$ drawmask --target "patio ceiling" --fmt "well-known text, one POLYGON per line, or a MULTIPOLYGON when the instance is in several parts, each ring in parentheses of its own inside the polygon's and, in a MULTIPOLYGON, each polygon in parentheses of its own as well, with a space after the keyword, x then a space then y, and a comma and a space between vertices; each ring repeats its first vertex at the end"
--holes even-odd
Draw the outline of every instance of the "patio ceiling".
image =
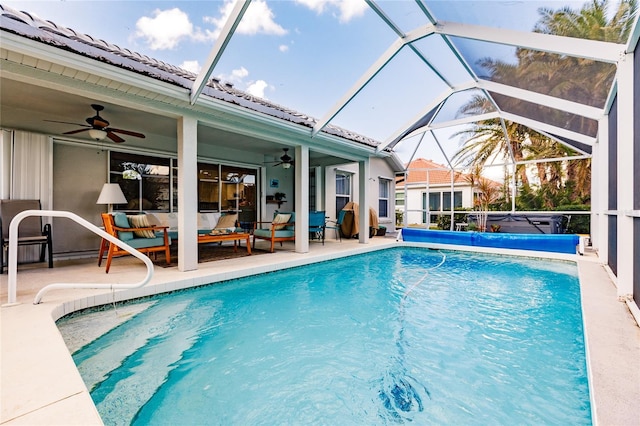
MULTIPOLYGON (((288 141, 278 143, 278 135, 265 139, 260 132, 239 134, 216 125, 208 126, 206 112, 211 103, 207 90, 213 76, 225 74, 249 60, 254 74, 271 78, 278 90, 271 96, 276 104, 287 105, 306 114, 309 140, 325 137, 329 128, 338 126, 378 141, 376 152, 392 148, 407 162, 407 153, 418 153, 423 145, 431 145, 432 151, 443 155, 432 159, 447 164, 460 143, 451 136, 478 120, 496 118, 523 124, 587 155, 597 138, 597 122, 605 115, 616 86, 613 77, 605 82, 607 96, 577 96, 572 92, 560 95, 551 88, 533 87, 526 75, 514 82, 495 81, 482 65, 482 59, 513 65, 517 49, 523 48, 555 55, 559 58, 572 57, 608 64, 615 73, 616 64, 635 47, 640 33, 637 16, 627 43, 614 43, 545 34, 532 31, 540 8, 559 9, 565 6, 578 9, 585 3, 572 1, 486 2, 458 2, 425 1, 379 2, 367 0, 368 9, 363 19, 372 27, 367 32, 347 29, 339 33, 330 21, 317 18, 318 32, 327 35, 321 42, 336 46, 335 58, 318 58, 313 62, 292 54, 286 62, 242 57, 242 48, 247 43, 267 43, 268 36, 241 34, 238 29, 251 1, 238 2, 198 75, 190 77, 190 86, 185 92, 194 111, 201 112, 200 143, 213 140, 218 147, 241 150, 250 149, 264 156, 276 157, 288 141), (494 107, 491 112, 480 115, 461 114, 460 107, 478 96, 494 107), (295 66, 296 79, 277 81, 286 66, 295 66), (306 100, 296 106, 289 103, 292 92, 306 92, 306 100), (311 84, 302 77, 324 67, 324 76, 311 84), (575 126, 586 121, 588 126, 575 126)), ((115 94, 113 88, 78 87, 72 91, 61 91, 49 81, 38 83, 37 74, 19 79, 10 69, 2 72, 2 112, 0 126, 56 134, 71 130, 45 120, 80 122, 91 114, 90 104, 97 101, 106 107, 104 114, 117 127, 139 131, 148 135, 147 141, 127 137, 127 146, 145 146, 151 138, 160 149, 175 149, 175 122, 184 106, 160 108, 150 100, 147 105, 115 94)), ((311 153, 311 164, 329 164, 358 156, 346 148, 331 155, 336 147, 317 142, 311 153)), ((278 2, 272 6, 285 10, 297 7, 293 2, 278 2)), ((570 70, 563 77, 569 83, 577 70, 570 70)), ((299 46, 297 51, 314 51, 311 45, 299 46)), ((216 122, 218 117, 208 117, 211 123, 216 122)))

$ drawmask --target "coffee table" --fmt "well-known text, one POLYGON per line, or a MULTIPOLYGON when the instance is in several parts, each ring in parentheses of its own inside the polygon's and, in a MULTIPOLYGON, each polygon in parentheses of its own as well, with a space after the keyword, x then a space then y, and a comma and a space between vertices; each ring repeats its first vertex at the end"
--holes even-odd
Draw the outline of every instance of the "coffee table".
POLYGON ((234 241, 234 251, 237 251, 237 247, 241 240, 245 240, 248 254, 251 254, 250 233, 232 233, 228 234, 224 234, 214 235, 206 234, 198 236, 198 244, 207 243, 227 241, 234 241))

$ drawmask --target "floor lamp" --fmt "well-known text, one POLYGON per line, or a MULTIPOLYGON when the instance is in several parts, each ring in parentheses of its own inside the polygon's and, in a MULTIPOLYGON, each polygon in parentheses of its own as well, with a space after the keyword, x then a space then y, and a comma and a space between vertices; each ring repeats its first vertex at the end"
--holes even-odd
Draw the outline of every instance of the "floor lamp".
POLYGON ((127 201, 118 183, 105 183, 103 186, 96 204, 108 204, 108 212, 111 213, 113 204, 126 204, 127 201))

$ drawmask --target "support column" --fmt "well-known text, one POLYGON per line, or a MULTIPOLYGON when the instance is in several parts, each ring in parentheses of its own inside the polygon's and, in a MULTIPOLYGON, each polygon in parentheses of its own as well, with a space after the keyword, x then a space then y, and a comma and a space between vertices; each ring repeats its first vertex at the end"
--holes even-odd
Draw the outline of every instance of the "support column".
POLYGON ((358 162, 359 168, 359 242, 366 245, 369 241, 369 213, 370 197, 368 189, 368 185, 370 176, 369 158, 358 162))
POLYGON ((182 272, 198 269, 197 216, 198 210, 197 175, 197 118, 183 116, 177 120, 177 129, 178 179, 178 232, 179 236, 178 253, 178 270, 182 272))
POLYGON ((591 197, 591 234, 592 246, 597 253, 600 263, 606 264, 608 257, 608 215, 606 214, 608 209, 608 188, 609 184, 608 180, 609 170, 608 164, 609 154, 609 121, 607 116, 599 120, 598 135, 598 141, 592 147, 591 197))
POLYGON ((618 187, 617 196, 617 209, 618 213, 617 228, 618 233, 617 238, 617 293, 619 297, 631 296, 633 292, 633 254, 634 241, 633 218, 626 214, 633 210, 634 160, 633 145, 634 113, 633 94, 633 53, 628 53, 619 61, 617 79, 618 89, 617 93, 618 99, 618 118, 617 127, 618 131, 617 158, 617 183, 618 187))
POLYGON ((308 230, 309 226, 308 219, 309 221, 309 150, 307 146, 297 146, 295 149, 295 212, 296 216, 295 221, 295 251, 298 253, 307 253, 309 250, 309 234, 308 230))

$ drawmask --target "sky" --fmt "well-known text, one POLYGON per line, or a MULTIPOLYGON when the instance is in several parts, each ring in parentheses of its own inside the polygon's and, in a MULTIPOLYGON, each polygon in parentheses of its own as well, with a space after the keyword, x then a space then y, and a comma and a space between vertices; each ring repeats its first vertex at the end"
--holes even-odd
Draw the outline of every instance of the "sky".
MULTIPOLYGON (((323 118, 398 37, 362 0, 253 0, 235 34, 212 75, 256 96, 319 119, 323 118)), ((206 1, 171 0, 159 1, 73 1, 0 1, 1 4, 33 14, 62 26, 197 73, 205 63, 217 37, 233 6, 232 0, 206 1)), ((410 124, 424 113, 429 101, 448 87, 414 54, 405 47, 385 67, 331 122, 336 125, 383 142, 410 124)), ((459 1, 427 1, 430 11, 440 19, 518 29, 532 29, 538 16, 537 9, 544 3, 537 1, 459 1)), ((415 44, 435 66, 446 70, 452 84, 459 84, 471 78, 438 37, 428 37, 415 44)), ((428 23, 423 12, 410 0, 382 0, 377 3, 403 31, 408 32, 428 23)), ((506 61, 512 60, 514 49, 497 46, 484 50, 460 40, 457 45, 471 66, 483 56, 492 55, 506 61)), ((433 139, 429 136, 415 155, 445 164, 445 157, 433 139)), ((459 137, 452 137, 460 128, 441 133, 438 137, 449 157, 457 150, 461 142, 459 137)), ((397 146, 397 151, 403 161, 408 161, 415 148, 411 143, 397 146)), ((464 101, 464 97, 451 101, 444 111, 452 119, 464 101)), ((558 8, 568 2, 546 1, 547 7, 558 8)), ((575 8, 583 2, 569 2, 575 8)))

